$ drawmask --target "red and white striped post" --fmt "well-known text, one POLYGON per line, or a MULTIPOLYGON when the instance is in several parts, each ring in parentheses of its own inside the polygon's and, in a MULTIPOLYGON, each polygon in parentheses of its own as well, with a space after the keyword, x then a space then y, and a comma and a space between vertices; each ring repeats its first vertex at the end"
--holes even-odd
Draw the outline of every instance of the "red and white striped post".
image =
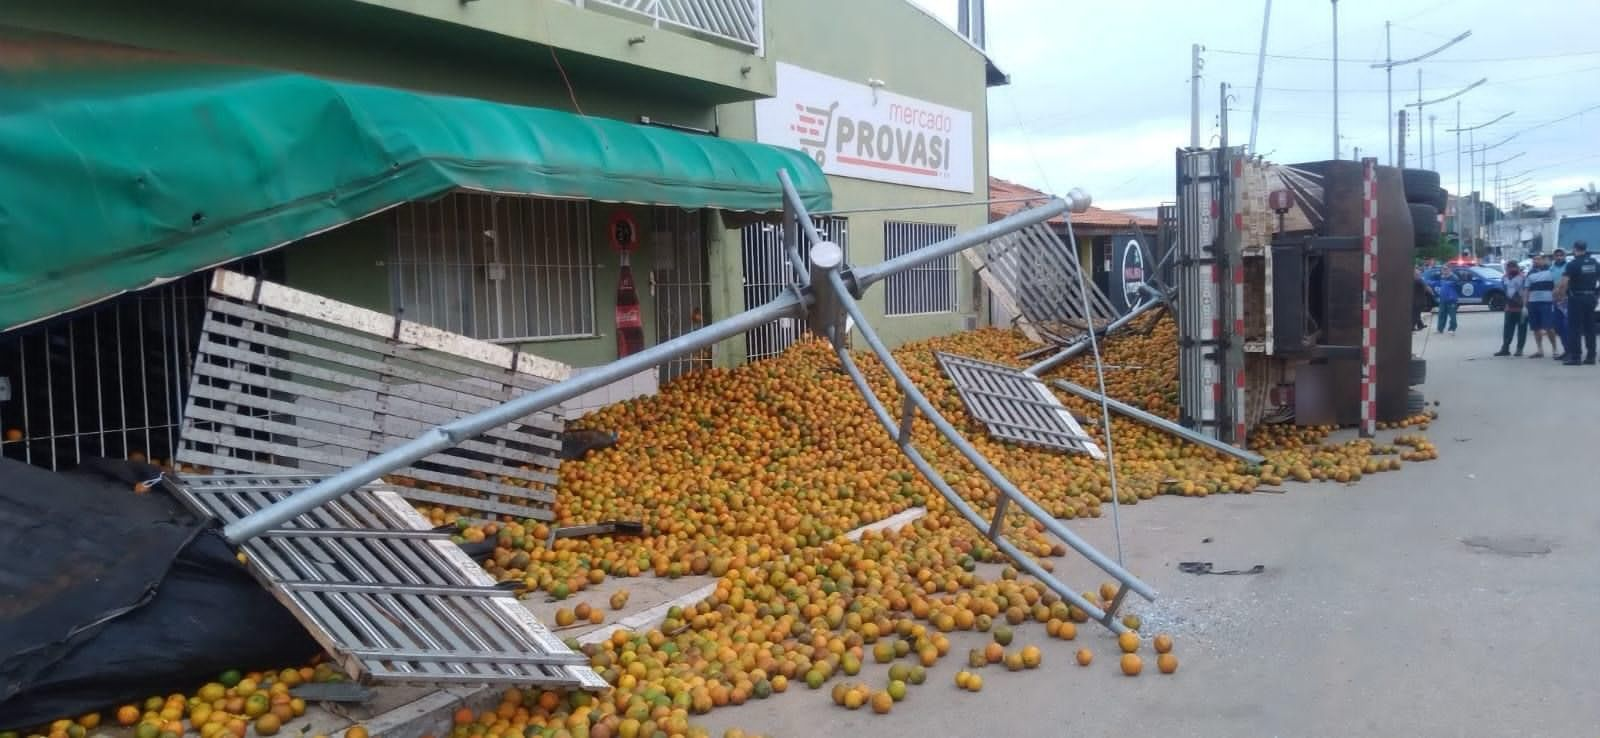
POLYGON ((1362 371, 1360 421, 1360 435, 1367 438, 1375 435, 1377 422, 1375 377, 1376 373, 1377 307, 1377 209, 1376 158, 1366 158, 1362 160, 1363 170, 1362 267, 1363 279, 1361 349, 1362 371))

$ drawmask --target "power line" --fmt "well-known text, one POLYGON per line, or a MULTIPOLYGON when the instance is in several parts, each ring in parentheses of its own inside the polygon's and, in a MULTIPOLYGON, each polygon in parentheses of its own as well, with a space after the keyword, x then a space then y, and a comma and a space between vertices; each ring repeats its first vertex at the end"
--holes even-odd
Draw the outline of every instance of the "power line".
MULTIPOLYGON (((1430 63, 1491 63, 1542 60, 1600 55, 1600 50, 1555 54, 1506 57, 1458 58, 1450 59, 1435 59, 1430 63)), ((1332 57, 1280 54, 1269 54, 1265 57, 1280 60, 1318 62, 1333 62, 1354 64, 1381 65, 1387 63, 1382 59, 1355 59, 1341 58, 1335 61, 1332 57)), ((1206 47, 1208 52, 1220 54, 1254 57, 1259 52, 1221 49, 1206 47)))
MULTIPOLYGON (((1533 80, 1550 78, 1591 71, 1600 70, 1600 64, 1579 68, 1513 78, 1492 80, 1481 86, 1495 87, 1533 80)), ((1262 90, 1274 92, 1307 93, 1328 94, 1332 88, 1298 87, 1283 87, 1265 86, 1262 90)), ((1386 89, 1376 88, 1363 88, 1351 89, 1340 87, 1340 93, 1385 93, 1386 89)), ((1424 87, 1424 92, 1430 92, 1458 89, 1458 87, 1424 87)), ((1235 89, 1252 90, 1254 86, 1240 86, 1235 89)))

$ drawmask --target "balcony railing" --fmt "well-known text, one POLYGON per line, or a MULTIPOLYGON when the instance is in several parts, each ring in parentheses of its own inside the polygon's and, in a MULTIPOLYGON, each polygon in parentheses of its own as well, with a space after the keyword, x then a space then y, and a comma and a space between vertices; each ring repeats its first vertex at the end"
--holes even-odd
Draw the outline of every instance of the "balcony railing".
POLYGON ((618 14, 644 21, 658 28, 664 28, 761 54, 764 38, 762 0, 567 0, 577 6, 618 14))

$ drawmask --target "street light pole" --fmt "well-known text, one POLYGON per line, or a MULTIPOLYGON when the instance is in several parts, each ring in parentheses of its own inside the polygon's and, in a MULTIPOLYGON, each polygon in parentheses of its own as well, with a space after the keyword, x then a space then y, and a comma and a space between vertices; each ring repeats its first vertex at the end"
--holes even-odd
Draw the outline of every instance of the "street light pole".
MULTIPOLYGON (((1384 68, 1386 72, 1386 94, 1387 104, 1385 116, 1385 126, 1391 128, 1389 132, 1390 148, 1390 164, 1394 166, 1397 153, 1394 146, 1392 126, 1394 125, 1393 87, 1392 74, 1394 68, 1418 62, 1435 55, 1449 48, 1471 36, 1471 30, 1463 32, 1440 46, 1421 55, 1401 60, 1393 60, 1390 51, 1390 23, 1386 22, 1386 57, 1384 62, 1370 64, 1370 68, 1384 68)), ((1419 145, 1419 157, 1422 152, 1419 145)), ((1404 162, 1400 162, 1399 166, 1404 166, 1404 162)), ((1420 117, 1418 123, 1420 132, 1420 117)))

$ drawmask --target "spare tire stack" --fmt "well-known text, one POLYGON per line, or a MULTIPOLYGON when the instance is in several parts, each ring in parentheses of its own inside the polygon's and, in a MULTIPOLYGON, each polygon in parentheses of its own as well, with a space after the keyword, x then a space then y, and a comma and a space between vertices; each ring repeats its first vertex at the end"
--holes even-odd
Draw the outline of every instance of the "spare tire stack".
MULTIPOLYGON (((1437 172, 1418 169, 1402 169, 1402 182, 1413 225, 1414 246, 1419 249, 1431 248, 1437 244, 1441 234, 1439 215, 1447 207, 1448 193, 1440 186, 1440 178, 1437 172)), ((1424 383, 1426 375, 1426 359, 1413 356, 1409 362, 1408 385, 1415 387, 1424 383)), ((1421 392, 1414 389, 1408 392, 1407 409, 1408 414, 1417 414, 1425 404, 1421 392)))

